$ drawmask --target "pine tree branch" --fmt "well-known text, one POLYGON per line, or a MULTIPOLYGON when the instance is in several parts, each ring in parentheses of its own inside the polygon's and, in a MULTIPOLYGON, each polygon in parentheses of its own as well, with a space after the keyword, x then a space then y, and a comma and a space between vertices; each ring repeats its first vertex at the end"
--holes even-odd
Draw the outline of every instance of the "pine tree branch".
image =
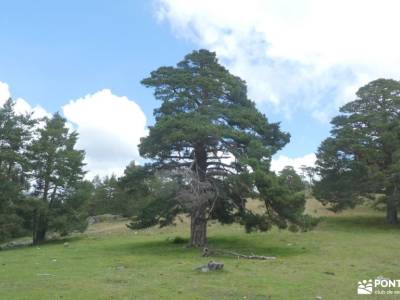
POLYGON ((203 252, 202 256, 204 257, 208 257, 213 255, 214 254, 218 254, 236 256, 239 260, 240 258, 247 259, 267 260, 274 260, 277 258, 273 256, 253 255, 255 254, 247 255, 231 251, 219 249, 210 249, 206 247, 204 249, 203 247, 203 252))

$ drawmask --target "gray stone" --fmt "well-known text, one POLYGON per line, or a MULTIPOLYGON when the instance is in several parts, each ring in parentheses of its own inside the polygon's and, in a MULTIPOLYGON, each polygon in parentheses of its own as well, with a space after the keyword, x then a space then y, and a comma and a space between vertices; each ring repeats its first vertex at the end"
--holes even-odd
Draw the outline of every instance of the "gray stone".
POLYGON ((224 266, 224 264, 223 263, 219 263, 214 261, 210 261, 208 264, 201 266, 195 269, 202 271, 200 272, 206 272, 218 270, 222 270, 224 266))

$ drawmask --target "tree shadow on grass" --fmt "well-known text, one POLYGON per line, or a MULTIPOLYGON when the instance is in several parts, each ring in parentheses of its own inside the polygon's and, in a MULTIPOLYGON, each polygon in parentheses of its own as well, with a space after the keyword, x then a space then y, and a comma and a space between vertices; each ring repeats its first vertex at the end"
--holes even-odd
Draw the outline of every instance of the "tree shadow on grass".
MULTIPOLYGON (((252 237, 240 238, 236 236, 223 236, 219 237, 210 237, 208 245, 210 249, 216 249, 226 251, 236 252, 241 254, 250 255, 254 254, 257 255, 283 257, 294 256, 303 254, 309 251, 309 250, 299 246, 288 246, 286 243, 274 241, 274 243, 269 243, 267 236, 263 236, 262 239, 258 235, 254 240, 252 237)), ((203 249, 186 247, 187 243, 183 244, 176 244, 169 240, 150 240, 148 241, 127 242, 122 244, 112 245, 107 246, 106 251, 115 252, 122 252, 126 254, 139 255, 162 256, 187 257, 200 256, 203 249)), ((226 256, 225 254, 220 254, 216 253, 215 257, 226 256)))
POLYGON ((68 236, 55 238, 50 240, 46 240, 42 245, 55 245, 67 243, 74 242, 78 241, 83 240, 87 237, 83 235, 78 235, 76 236, 68 236))
POLYGON ((19 239, 12 240, 1 244, 0 251, 8 251, 12 250, 14 251, 19 249, 23 249, 31 247, 40 247, 52 245, 56 245, 63 244, 67 242, 70 243, 68 242, 78 241, 84 238, 83 236, 67 236, 65 237, 61 237, 53 239, 46 240, 38 244, 34 245, 31 240, 28 239, 24 239, 23 242, 20 242, 19 239))
POLYGON ((322 224, 321 228, 322 230, 337 231, 358 232, 363 233, 379 232, 398 231, 400 228, 400 224, 392 225, 386 224, 385 216, 381 215, 377 215, 373 216, 369 215, 355 215, 353 216, 339 216, 325 217, 322 224))
POLYGON ((245 238, 237 238, 233 236, 229 236, 213 237, 209 239, 209 243, 211 248, 215 247, 215 248, 228 251, 232 251, 237 252, 241 254, 249 255, 253 254, 256 255, 269 256, 284 257, 295 256, 303 254, 309 251, 306 248, 295 245, 289 245, 285 242, 269 239, 268 235, 265 235, 254 237, 250 235, 245 236, 245 238))

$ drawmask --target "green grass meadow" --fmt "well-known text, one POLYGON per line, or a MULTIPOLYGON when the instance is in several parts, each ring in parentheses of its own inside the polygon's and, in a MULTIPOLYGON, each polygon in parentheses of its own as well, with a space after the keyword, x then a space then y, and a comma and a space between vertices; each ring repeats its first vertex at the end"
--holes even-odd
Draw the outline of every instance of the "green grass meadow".
POLYGON ((383 214, 366 208, 361 208, 336 215, 332 214, 312 202, 308 208, 310 213, 323 216, 323 220, 312 232, 294 233, 275 229, 270 232, 246 234, 241 226, 234 225, 225 226, 215 223, 209 225, 209 243, 211 247, 249 254, 276 256, 276 260, 249 260, 226 256, 218 256, 211 258, 225 264, 224 270, 204 273, 194 270, 198 266, 206 263, 211 259, 201 257, 200 249, 187 249, 184 244, 176 244, 171 241, 176 236, 188 238, 188 225, 184 223, 160 229, 154 228, 137 231, 126 229, 124 223, 98 224, 91 227, 85 234, 68 239, 69 247, 64 246, 64 241, 50 242, 39 247, 30 247, 0 251, 0 300, 93 299, 314 299, 319 295, 323 299, 400 299, 393 296, 356 296, 357 281, 381 276, 400 280, 399 238, 400 228, 385 226, 383 214))

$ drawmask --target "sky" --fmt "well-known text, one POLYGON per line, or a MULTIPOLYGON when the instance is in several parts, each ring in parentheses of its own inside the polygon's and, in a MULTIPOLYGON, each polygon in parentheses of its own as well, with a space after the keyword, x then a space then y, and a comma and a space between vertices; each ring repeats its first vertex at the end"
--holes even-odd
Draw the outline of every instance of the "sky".
POLYGON ((174 65, 194 49, 205 48, 216 52, 221 64, 248 83, 249 96, 271 122, 280 122, 282 129, 291 134, 291 142, 273 157, 272 169, 279 170, 286 165, 312 165, 315 160, 315 153, 321 141, 329 135, 331 118, 337 114, 340 106, 355 99, 355 93, 359 87, 377 78, 400 78, 400 41, 398 37, 400 2, 396 0, 246 0, 117 0, 54 1, 48 0, 0 0, 2 15, 0 19, 0 106, 10 96, 17 102, 16 108, 21 113, 32 111, 38 118, 58 111, 65 116, 69 125, 81 135, 77 147, 85 150, 88 175, 121 174, 125 166, 132 160, 141 161, 137 148, 141 136, 147 135, 147 126, 155 123, 151 112, 160 104, 153 98, 152 91, 139 84, 153 70, 164 65, 174 65))

